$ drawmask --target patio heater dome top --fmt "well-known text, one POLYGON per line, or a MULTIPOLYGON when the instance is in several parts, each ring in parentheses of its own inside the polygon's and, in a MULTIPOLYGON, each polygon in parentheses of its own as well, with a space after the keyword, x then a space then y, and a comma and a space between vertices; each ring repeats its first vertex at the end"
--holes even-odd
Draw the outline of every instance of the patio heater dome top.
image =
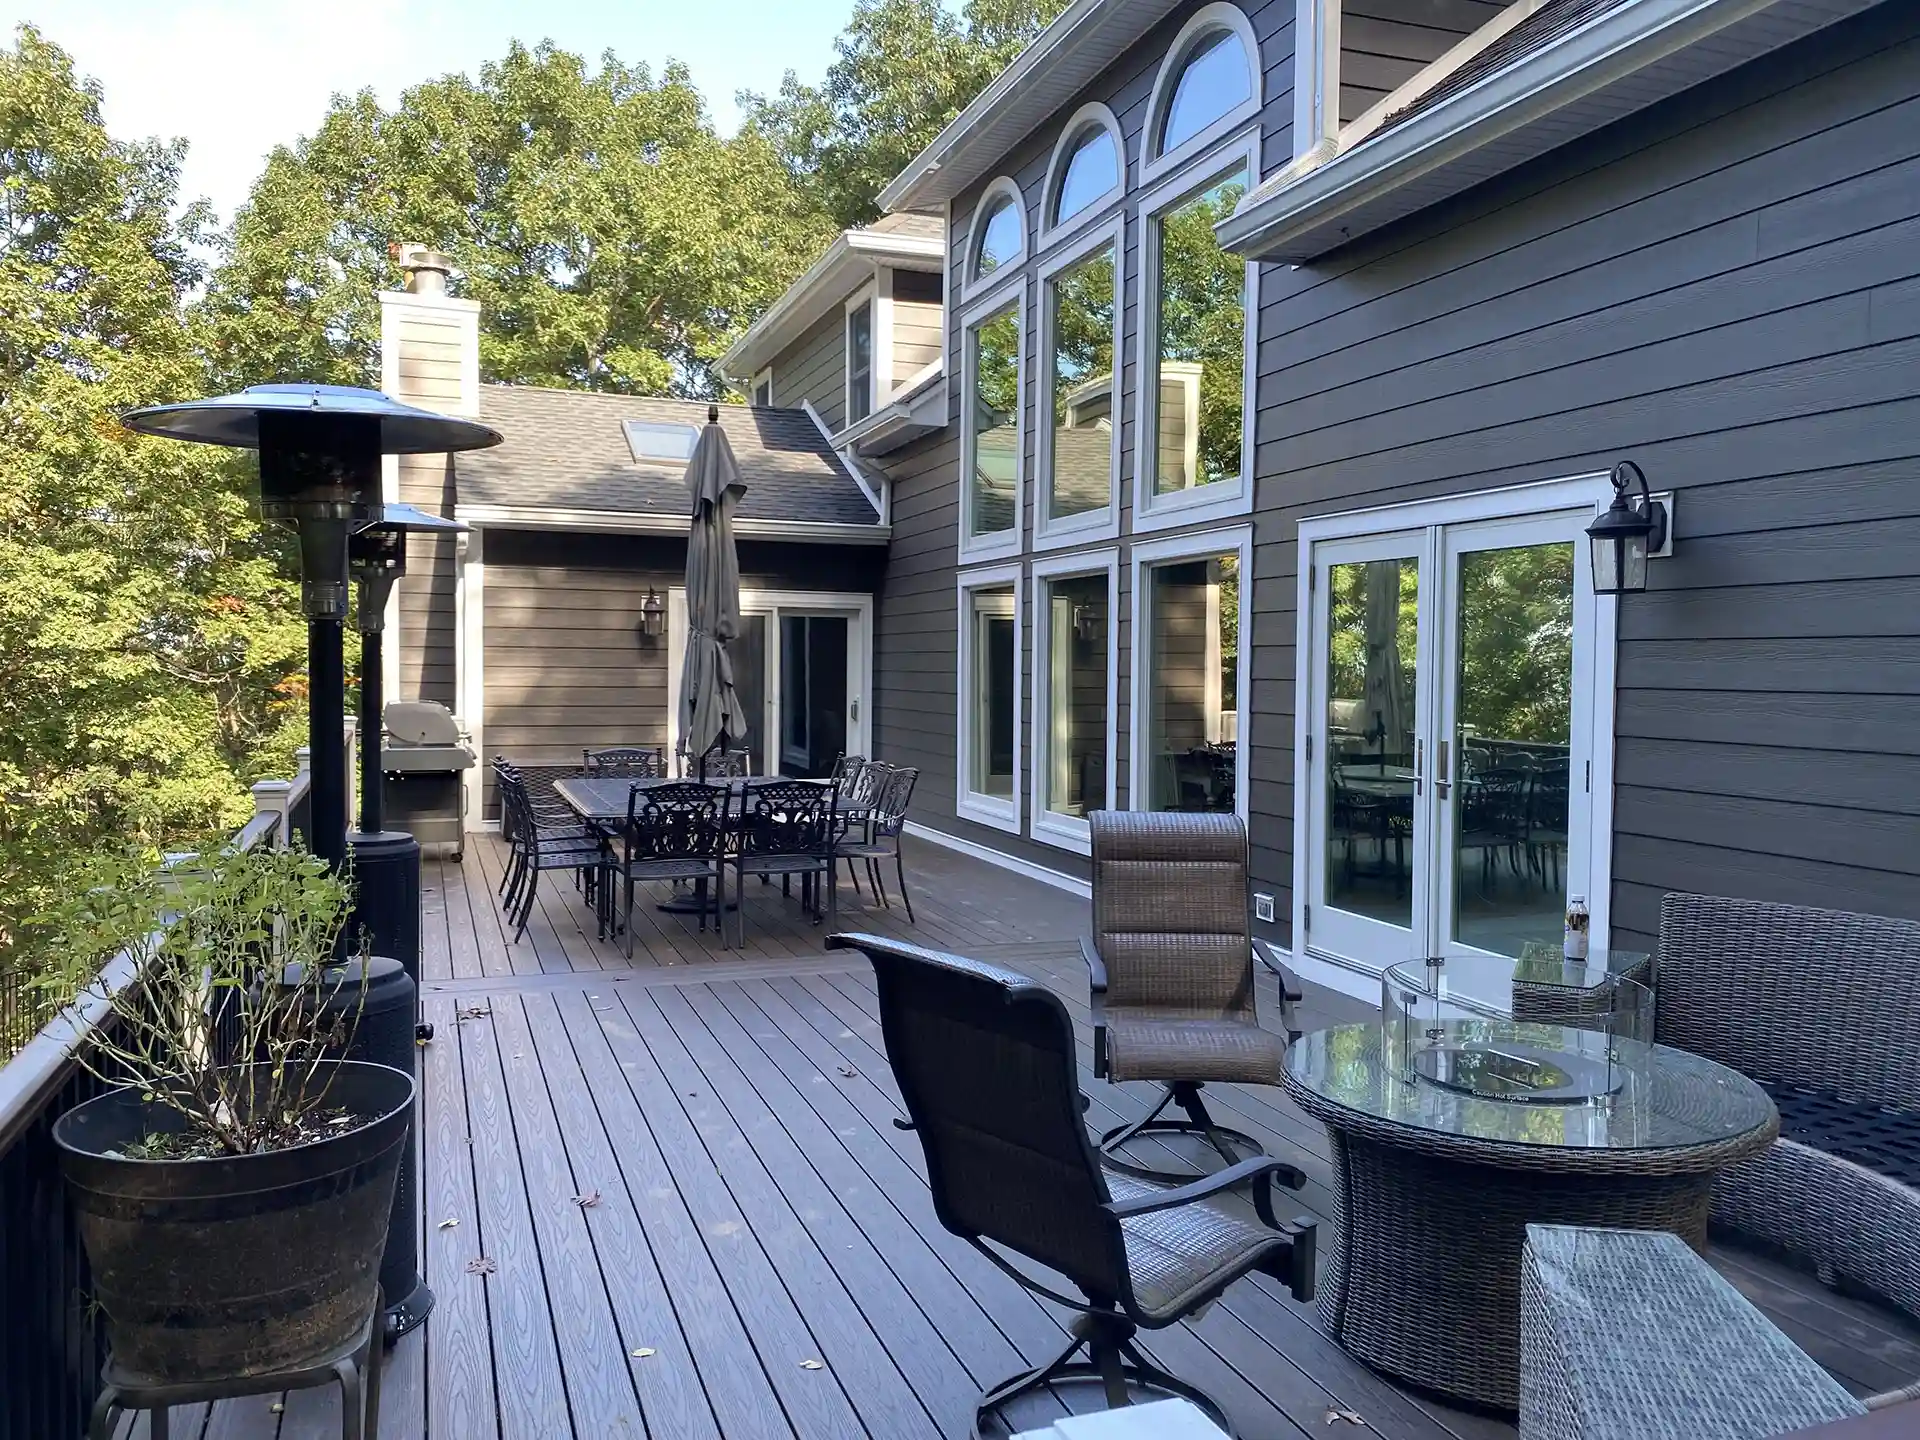
POLYGON ((262 416, 284 417, 282 435, 306 417, 335 426, 342 421, 376 421, 379 454, 434 454, 490 447, 502 443, 501 433, 477 422, 404 405, 379 391, 357 387, 292 383, 258 385, 226 396, 132 410, 121 417, 124 424, 137 432, 185 441, 259 449, 262 416))

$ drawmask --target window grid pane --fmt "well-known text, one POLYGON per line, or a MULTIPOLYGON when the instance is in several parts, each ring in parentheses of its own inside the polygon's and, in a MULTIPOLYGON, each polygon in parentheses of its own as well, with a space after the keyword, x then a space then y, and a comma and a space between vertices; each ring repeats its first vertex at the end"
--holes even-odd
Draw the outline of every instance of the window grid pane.
POLYGON ((1243 259, 1220 248, 1212 226, 1231 212, 1248 186, 1244 166, 1197 195, 1151 220, 1149 242, 1156 250, 1158 280, 1153 313, 1158 400, 1152 493, 1164 495, 1239 478, 1242 462, 1246 266, 1243 259))
POLYGON ((1218 30, 1203 38, 1191 51, 1164 112, 1156 154, 1171 152, 1250 97, 1249 65, 1241 35, 1231 30, 1218 30))
POLYGON ((1155 810, 1228 811, 1235 809, 1240 758, 1237 729, 1240 630, 1238 553, 1154 565, 1147 572, 1148 683, 1147 750, 1150 761, 1148 804, 1155 810))
POLYGON ((971 712, 967 788, 971 793, 1009 801, 1013 794, 1015 715, 1018 655, 1012 587, 997 587, 970 592, 972 674, 968 677, 971 712))
POLYGON ((1018 257, 1022 248, 1022 225, 1018 207, 1009 196, 996 200, 984 219, 974 272, 976 278, 989 274, 1018 257))
POLYGON ((1109 245, 1047 280, 1051 354, 1046 371, 1051 391, 1051 424, 1048 514, 1054 520, 1106 508, 1111 500, 1114 399, 1118 383, 1114 331, 1118 301, 1113 247, 1109 245))
POLYGON ((1053 203, 1053 224, 1060 224, 1078 213, 1119 185, 1119 161, 1113 135, 1102 126, 1095 125, 1086 130, 1075 144, 1066 163, 1053 203))
POLYGON ((970 535, 977 537, 1012 530, 1018 521, 1015 508, 1020 460, 1018 374, 1020 331, 1017 308, 1011 304, 968 330, 966 362, 972 403, 971 428, 973 454, 970 535))
POLYGON ((1046 809, 1054 813, 1079 818, 1110 803, 1107 791, 1109 627, 1109 582, 1105 573, 1052 581, 1048 586, 1048 685, 1046 809))

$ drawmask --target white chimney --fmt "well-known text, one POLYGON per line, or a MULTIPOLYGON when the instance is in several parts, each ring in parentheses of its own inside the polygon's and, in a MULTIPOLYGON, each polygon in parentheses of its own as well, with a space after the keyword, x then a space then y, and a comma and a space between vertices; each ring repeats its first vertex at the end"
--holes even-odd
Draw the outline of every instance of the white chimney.
MULTIPOLYGON (((459 548, 452 537, 410 536, 407 572, 395 587, 388 616, 385 687, 388 699, 437 701, 451 706, 478 740, 480 699, 477 620, 463 615, 467 565, 479 566, 479 535, 475 533, 459 548), (466 643, 470 622, 475 644, 466 643)), ((381 308, 381 390, 405 403, 452 416, 479 417, 478 303, 446 294, 452 260, 426 244, 406 243, 389 247, 404 274, 404 289, 377 292, 381 308)), ((386 456, 383 474, 384 498, 413 504, 434 514, 451 517, 455 507, 454 474, 449 456, 386 456)))

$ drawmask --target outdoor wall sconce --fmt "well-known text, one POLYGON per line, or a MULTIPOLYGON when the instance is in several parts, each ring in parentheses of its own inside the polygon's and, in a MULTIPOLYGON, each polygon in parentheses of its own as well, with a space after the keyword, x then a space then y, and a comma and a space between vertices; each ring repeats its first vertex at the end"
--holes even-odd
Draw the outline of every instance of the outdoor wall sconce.
POLYGON ((1084 604, 1078 604, 1073 607, 1072 616, 1072 624, 1075 635, 1081 642, 1092 643, 1100 638, 1100 618, 1094 607, 1084 604))
POLYGON ((1651 495, 1645 475, 1633 461, 1622 461, 1615 466, 1610 477, 1615 494, 1609 508, 1585 530, 1591 542, 1594 593, 1614 595, 1643 592, 1646 587, 1646 568, 1649 555, 1664 552, 1668 541, 1669 505, 1651 495), (1629 497, 1629 487, 1637 484, 1639 494, 1629 497))
POLYGON ((641 608, 640 634, 647 640, 657 640, 665 631, 665 609, 653 586, 650 586, 641 608))

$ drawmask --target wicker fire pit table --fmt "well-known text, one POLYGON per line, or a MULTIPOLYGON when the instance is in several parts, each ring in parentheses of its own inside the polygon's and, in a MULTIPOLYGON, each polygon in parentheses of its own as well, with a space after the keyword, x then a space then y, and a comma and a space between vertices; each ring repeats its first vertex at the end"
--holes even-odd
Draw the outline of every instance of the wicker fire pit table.
MULTIPOLYGON (((1528 1222, 1672 1231, 1702 1250, 1715 1172, 1771 1143, 1780 1123, 1773 1104, 1760 1088, 1735 1071, 1682 1051, 1627 1040, 1633 1071, 1622 1088, 1604 1099, 1558 1103, 1486 1098, 1415 1075, 1383 1059, 1383 1026, 1369 1022, 1310 1033, 1288 1049, 1284 1082, 1290 1096, 1329 1130, 1340 1212, 1337 1242, 1327 1248, 1317 1296, 1321 1318, 1343 1349, 1383 1372, 1449 1396, 1511 1412, 1518 1406, 1520 1275, 1528 1222)), ((1534 1023, 1454 1021, 1440 1040, 1541 1055, 1592 1048, 1593 1035, 1534 1023)))

